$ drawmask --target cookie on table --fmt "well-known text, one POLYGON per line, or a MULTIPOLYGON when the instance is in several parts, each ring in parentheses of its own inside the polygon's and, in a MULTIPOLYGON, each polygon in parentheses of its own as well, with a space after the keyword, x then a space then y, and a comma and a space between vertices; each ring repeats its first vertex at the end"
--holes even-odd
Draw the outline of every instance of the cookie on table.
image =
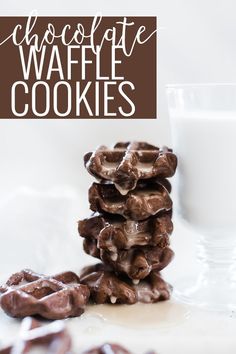
POLYGON ((122 346, 117 344, 111 343, 105 343, 100 346, 95 347, 87 350, 82 353, 85 354, 131 354, 131 352, 126 349, 122 346))
POLYGON ((28 316, 40 315, 41 317, 52 320, 62 319, 79 316, 83 313, 89 298, 89 290, 87 286, 80 283, 79 277, 74 272, 65 272, 52 276, 46 276, 27 269, 12 275, 4 286, 0 287, 0 303, 1 307, 9 316, 21 318, 28 316))
POLYGON ((13 344, 7 347, 0 349, 0 354, 25 354, 31 352, 35 352, 41 345, 44 353, 59 354, 67 354, 71 353, 71 338, 65 326, 65 321, 56 321, 49 323, 43 324, 31 317, 27 317, 22 320, 19 332, 17 338, 14 338, 13 344))

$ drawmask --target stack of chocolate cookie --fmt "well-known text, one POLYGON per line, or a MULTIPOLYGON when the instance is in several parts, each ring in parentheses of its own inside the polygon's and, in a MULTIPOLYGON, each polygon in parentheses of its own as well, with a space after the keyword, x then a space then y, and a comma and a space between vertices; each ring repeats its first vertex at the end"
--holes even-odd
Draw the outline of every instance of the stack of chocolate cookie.
POLYGON ((82 271, 81 282, 89 286, 92 299, 97 303, 116 303, 154 302, 169 299, 171 290, 171 286, 163 280, 159 272, 169 264, 173 257, 173 252, 169 247, 169 237, 173 230, 172 217, 172 201, 170 197, 171 186, 167 178, 174 175, 177 164, 177 159, 172 150, 165 147, 161 148, 142 142, 135 142, 131 143, 118 143, 111 149, 104 146, 99 147, 96 151, 87 153, 84 158, 86 168, 99 182, 93 183, 89 190, 90 209, 94 212, 89 218, 79 221, 79 233, 84 239, 84 251, 103 262, 93 266, 87 267, 82 271))

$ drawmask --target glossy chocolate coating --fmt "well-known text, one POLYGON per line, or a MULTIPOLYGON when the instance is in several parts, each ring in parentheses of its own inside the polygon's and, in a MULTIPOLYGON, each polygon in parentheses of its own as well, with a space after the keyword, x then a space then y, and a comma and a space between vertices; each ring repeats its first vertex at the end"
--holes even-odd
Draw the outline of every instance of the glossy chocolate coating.
POLYGON ((84 157, 84 162, 88 171, 99 180, 103 179, 111 181, 115 184, 120 193, 125 195, 136 187, 138 180, 143 179, 148 179, 156 177, 168 178, 174 175, 177 165, 177 158, 175 154, 173 154, 172 150, 166 147, 159 148, 144 142, 129 142, 125 143, 117 143, 114 147, 110 149, 105 146, 101 146, 93 152, 87 153, 84 157))
POLYGON ((92 239, 85 239, 83 244, 85 252, 94 257, 101 259, 103 263, 110 266, 115 272, 122 273, 126 274, 129 278, 136 280, 143 279, 149 275, 152 270, 160 271, 166 267, 174 257, 174 253, 169 247, 161 248, 157 246, 155 247, 146 246, 140 247, 134 247, 128 250, 120 250, 115 253, 102 250, 97 247, 96 240, 92 239))
POLYGON ((112 214, 119 214, 127 219, 138 220, 144 220, 163 211, 169 211, 172 207, 172 201, 170 197, 169 192, 164 185, 168 183, 168 181, 163 182, 160 180, 152 181, 146 180, 138 181, 136 188, 125 195, 120 194, 113 183, 93 183, 89 190, 89 195, 90 209, 94 211, 111 213, 112 214))
POLYGON ((28 316, 39 315, 47 319, 63 319, 65 318, 79 316, 83 313, 89 297, 89 289, 80 283, 78 276, 72 272, 66 272, 53 276, 46 276, 32 272, 31 270, 24 270, 11 276, 4 287, 0 289, 1 293, 0 302, 1 307, 9 316, 22 318, 28 316))
POLYGON ((116 275, 111 269, 111 268, 101 263, 83 268, 80 278, 82 283, 86 284, 89 287, 92 301, 98 304, 110 303, 127 304, 133 304, 137 302, 150 303, 167 300, 170 298, 172 287, 164 281, 158 271, 153 271, 147 276, 145 280, 142 280, 136 285, 127 277, 123 275, 116 275))
POLYGON ((171 212, 166 213, 162 213, 153 217, 151 217, 143 221, 126 220, 119 216, 115 215, 111 216, 107 214, 94 214, 90 217, 80 221, 79 220, 78 229, 80 236, 89 239, 96 239, 98 248, 107 251, 114 252, 114 253, 121 249, 129 249, 135 246, 158 246, 163 248, 169 245, 169 236, 173 230, 173 225, 171 219, 171 212))

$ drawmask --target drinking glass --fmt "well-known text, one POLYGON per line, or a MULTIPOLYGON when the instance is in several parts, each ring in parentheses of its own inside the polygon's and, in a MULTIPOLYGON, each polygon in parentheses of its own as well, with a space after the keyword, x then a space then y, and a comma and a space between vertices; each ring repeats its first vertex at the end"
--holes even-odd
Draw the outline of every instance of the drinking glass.
POLYGON ((173 142, 173 146, 179 161, 177 176, 177 209, 179 214, 196 230, 198 235, 197 246, 197 255, 200 262, 199 273, 197 278, 191 275, 177 284, 175 294, 177 298, 186 303, 214 310, 236 310, 236 283, 235 279, 236 273, 236 84, 187 84, 185 85, 167 85, 167 95, 173 142))

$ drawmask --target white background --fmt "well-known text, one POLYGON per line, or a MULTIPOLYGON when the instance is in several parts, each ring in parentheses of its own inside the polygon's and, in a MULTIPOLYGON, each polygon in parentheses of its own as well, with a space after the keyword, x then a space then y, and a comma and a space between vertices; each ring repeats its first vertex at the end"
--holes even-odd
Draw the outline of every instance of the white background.
MULTIPOLYGON (((39 0, 8 0, 0 3, 0 15, 28 15, 33 9, 37 9, 39 15, 95 15, 99 10, 106 14, 140 14, 157 15, 159 24, 158 39, 159 50, 158 59, 159 74, 158 83, 158 96, 159 116, 157 120, 136 121, 132 120, 116 121, 68 120, 38 120, 0 121, 0 238, 1 244, 0 275, 18 270, 24 266, 31 267, 33 263, 39 271, 58 270, 66 266, 77 270, 84 261, 89 262, 89 257, 83 256, 80 243, 77 238, 76 221, 80 216, 88 214, 87 189, 91 180, 84 168, 82 158, 84 153, 100 144, 110 144, 115 141, 124 140, 147 140, 158 145, 166 144, 171 146, 171 141, 164 85, 172 83, 203 82, 236 82, 236 4, 234 0, 157 0, 147 1, 121 0, 117 1, 39 0)), ((176 353, 223 353, 233 353, 235 324, 231 318, 223 318, 190 310, 183 310, 179 316, 178 308, 173 307, 169 312, 163 312, 164 318, 161 323, 157 322, 157 327, 148 340, 161 353, 173 353, 173 346, 176 353), (171 327, 175 319, 179 326, 171 327)), ((193 235, 177 222, 172 240, 173 247, 176 252, 176 259, 168 269, 166 273, 169 278, 174 280, 177 274, 182 275, 186 269, 192 270, 189 262, 194 259, 193 235)), ((98 324, 95 320, 96 336, 102 340, 107 332, 115 341, 123 332, 119 328, 111 329, 107 323, 105 333, 103 329, 105 324, 98 324)), ((1 313, 0 324, 0 344, 5 335, 6 328, 10 334, 15 323, 11 322, 12 328, 1 313)), ((84 332, 83 326, 87 328, 89 317, 81 324, 84 341, 89 340, 89 333, 84 332)), ((128 344, 128 335, 140 336, 144 332, 130 331, 121 340, 128 344)), ((130 342, 130 346, 139 353, 141 349, 130 342)), ((77 332, 76 322, 72 322, 72 332, 77 332)), ((140 347, 147 349, 143 340, 140 347)))

